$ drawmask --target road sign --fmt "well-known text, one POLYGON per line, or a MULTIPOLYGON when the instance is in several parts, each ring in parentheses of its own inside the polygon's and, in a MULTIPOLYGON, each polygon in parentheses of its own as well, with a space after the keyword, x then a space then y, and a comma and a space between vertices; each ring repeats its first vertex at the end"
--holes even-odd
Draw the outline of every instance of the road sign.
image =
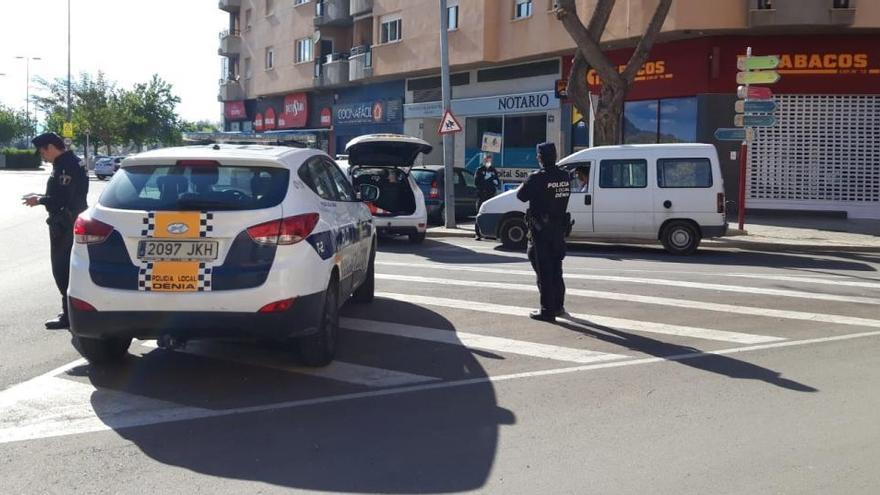
POLYGON ((440 125, 438 129, 438 133, 442 135, 447 134, 460 132, 463 130, 460 124, 450 110, 446 110, 440 125))
POLYGON ((482 142, 481 151, 485 152, 500 153, 502 145, 502 138, 501 134, 487 132, 483 134, 482 142))
POLYGON ((737 127, 769 127, 776 124, 776 117, 772 115, 749 115, 737 114, 734 119, 734 125, 737 127))
POLYGON ((735 104, 735 111, 738 113, 772 113, 776 108, 776 102, 769 100, 747 100, 749 101, 738 100, 735 104))
POLYGON ((757 86, 738 86, 737 93, 738 98, 742 99, 757 100, 768 100, 772 98, 773 94, 771 89, 767 87, 757 86))
POLYGON ((736 77, 737 84, 774 84, 780 80, 780 75, 775 71, 768 71, 739 72, 736 77))
POLYGON ((751 70, 774 69, 778 67, 781 59, 775 55, 770 55, 767 56, 738 57, 737 64, 738 70, 743 71, 751 70))
POLYGON ((73 124, 70 122, 64 122, 63 124, 62 133, 62 137, 69 138, 73 138, 74 136, 73 124))
POLYGON ((752 129, 736 128, 718 128, 714 135, 717 140, 724 141, 750 141, 754 139, 754 132, 752 129))

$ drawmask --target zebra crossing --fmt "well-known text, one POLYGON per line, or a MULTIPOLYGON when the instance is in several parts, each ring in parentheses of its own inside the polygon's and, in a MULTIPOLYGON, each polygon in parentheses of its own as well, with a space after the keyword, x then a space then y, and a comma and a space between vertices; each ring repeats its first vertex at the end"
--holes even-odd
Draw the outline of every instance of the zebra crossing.
POLYGON ((345 307, 341 321, 341 348, 337 361, 322 369, 300 367, 279 349, 230 343, 194 343, 182 352, 157 351, 155 343, 135 341, 131 350, 134 357, 126 373, 145 376, 156 373, 153 385, 94 375, 81 359, 0 392, 0 444, 13 442, 161 423, 287 408, 576 372, 676 361, 711 354, 729 354, 880 336, 880 319, 871 318, 880 302, 880 282, 838 276, 797 276, 774 273, 729 273, 706 280, 712 273, 691 272, 675 278, 670 272, 566 273, 568 314, 556 326, 527 319, 538 297, 527 262, 496 265, 431 262, 385 255, 377 263, 377 300, 371 305, 345 307), (224 402, 206 382, 236 383, 229 390, 255 390, 255 394, 224 402), (718 302, 725 298, 737 298, 736 303, 718 302), (166 390, 154 383, 173 383, 166 390), (661 289, 662 295, 644 293, 661 289))

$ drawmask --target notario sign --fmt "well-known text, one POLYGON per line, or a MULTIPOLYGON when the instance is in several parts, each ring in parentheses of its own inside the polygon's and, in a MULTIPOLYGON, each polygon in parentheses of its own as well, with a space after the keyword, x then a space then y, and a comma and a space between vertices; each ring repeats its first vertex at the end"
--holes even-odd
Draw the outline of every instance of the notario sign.
POLYGON ((306 93, 296 93, 285 96, 283 103, 283 110, 278 119, 278 128, 282 129, 297 128, 301 128, 306 127, 308 114, 308 101, 306 93))
POLYGON ((515 95, 498 98, 498 110, 507 112, 512 111, 517 111, 539 109, 545 109, 549 107, 550 103, 550 98, 548 94, 544 93, 536 93, 538 94, 515 95))

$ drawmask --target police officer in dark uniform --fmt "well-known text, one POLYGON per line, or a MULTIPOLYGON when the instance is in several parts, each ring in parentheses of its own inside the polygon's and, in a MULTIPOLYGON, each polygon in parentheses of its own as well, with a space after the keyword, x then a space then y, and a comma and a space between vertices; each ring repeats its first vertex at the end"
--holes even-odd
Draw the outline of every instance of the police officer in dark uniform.
POLYGON ((34 138, 32 142, 39 152, 43 161, 53 163, 53 168, 44 195, 32 195, 24 198, 24 204, 30 206, 44 205, 47 210, 50 239, 52 272, 57 286, 62 296, 62 311, 57 318, 47 321, 45 325, 47 329, 60 329, 69 328, 66 293, 68 289, 70 256, 73 244, 73 226, 78 215, 87 208, 87 198, 89 183, 87 172, 80 164, 80 160, 70 151, 66 149, 64 142, 56 133, 45 133, 34 138))
MULTIPOLYGON (((481 167, 475 171, 475 185, 477 189, 478 199, 476 206, 478 212, 483 203, 497 194, 497 190, 502 185, 497 171, 492 164, 492 154, 487 154, 481 167)), ((482 238, 478 225, 475 225, 476 240, 480 240, 482 238)))
POLYGON ((565 238, 570 228, 570 216, 567 211, 570 194, 570 178, 568 173, 556 166, 557 155, 554 143, 542 143, 537 146, 537 156, 542 169, 531 174, 517 191, 517 198, 521 201, 530 203, 525 217, 529 230, 528 257, 537 275, 541 306, 540 310, 531 313, 530 317, 537 320, 554 322, 556 317, 564 314, 564 298, 565 288, 562 275, 562 262, 565 256, 565 238))

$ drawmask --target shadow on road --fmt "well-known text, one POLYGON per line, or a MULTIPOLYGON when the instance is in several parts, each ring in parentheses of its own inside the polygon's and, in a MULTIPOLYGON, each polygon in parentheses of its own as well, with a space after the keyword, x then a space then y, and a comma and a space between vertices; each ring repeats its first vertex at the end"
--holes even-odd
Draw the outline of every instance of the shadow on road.
MULTIPOLYGON (((416 245, 410 244, 405 237, 381 237, 379 243, 380 252, 400 254, 410 254, 424 258, 428 260, 442 263, 469 264, 514 263, 523 262, 523 258, 500 254, 488 253, 484 251, 478 251, 453 243, 445 243, 430 239, 426 239, 422 244, 416 245)), ((504 253, 504 251, 495 249, 499 253, 504 253)))
POLYGON ((782 377, 781 373, 723 355, 708 354, 696 348, 669 343, 596 324, 590 321, 565 315, 564 319, 558 319, 557 324, 564 328, 642 353, 671 360, 696 369, 738 379, 759 380, 783 388, 799 392, 818 393, 816 388, 782 377))
MULTIPOLYGON (((417 370, 397 368, 401 359, 385 355, 383 335, 343 330, 338 360, 369 366, 382 362, 387 369, 442 378, 421 384, 376 388, 224 360, 215 360, 195 354, 157 350, 131 359, 118 369, 104 370, 83 366, 72 373, 84 375, 97 388, 90 401, 101 420, 158 462, 217 477, 261 482, 282 487, 335 492, 390 493, 434 493, 478 490, 485 484, 495 458, 500 424, 515 424, 513 413, 498 406, 493 388, 483 368, 466 347, 399 338, 395 354, 404 353, 417 370), (219 414, 205 414, 201 419, 167 422, 135 427, 118 427, 124 421, 112 399, 123 392, 177 406, 206 409, 219 414), (222 410, 245 407, 259 410, 223 416, 222 410), (469 385, 445 387, 446 382, 468 380, 469 385), (283 408, 261 407, 285 402, 283 408), (379 341, 367 349, 367 343, 374 338, 379 341)), ((344 313, 401 314, 455 332, 450 321, 425 308, 397 301, 377 300, 381 307, 364 306, 346 307, 344 313)), ((240 357, 268 352, 284 357, 281 350, 240 344, 240 357)), ((227 346, 231 344, 202 342, 197 346, 227 346)))

